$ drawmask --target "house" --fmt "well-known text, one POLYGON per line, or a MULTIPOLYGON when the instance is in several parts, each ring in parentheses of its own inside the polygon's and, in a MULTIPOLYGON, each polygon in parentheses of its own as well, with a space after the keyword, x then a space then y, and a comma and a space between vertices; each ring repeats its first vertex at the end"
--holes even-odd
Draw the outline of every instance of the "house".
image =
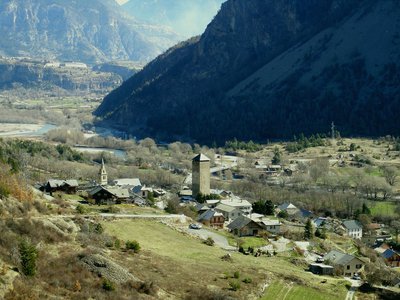
POLYGON ((400 254, 390 248, 390 246, 385 243, 384 243, 379 246, 380 247, 375 248, 375 251, 379 253, 384 259, 387 265, 391 267, 400 267, 400 254))
POLYGON ((250 215, 252 211, 252 207, 251 203, 246 200, 244 200, 237 198, 232 198, 228 200, 221 200, 220 203, 225 205, 228 206, 236 208, 242 211, 243 215, 250 215))
POLYGON ((123 202, 127 202, 129 200, 130 196, 128 189, 109 187, 98 186, 93 189, 94 190, 89 191, 89 197, 95 200, 96 204, 118 204, 123 202))
POLYGON ((199 204, 196 205, 196 210, 200 216, 202 214, 206 211, 210 209, 209 208, 207 205, 199 203, 199 204))
POLYGON ((389 265, 391 267, 400 267, 400 254, 391 249, 387 249, 381 254, 388 266, 389 265))
POLYGON ((306 220, 312 217, 313 215, 314 214, 310 211, 302 208, 300 208, 297 213, 294 214, 295 218, 296 218, 300 220, 306 220))
POLYGON ((312 223, 315 228, 319 228, 327 225, 328 219, 324 217, 319 217, 315 219, 312 222, 312 223))
POLYGON ((206 200, 206 202, 205 202, 208 207, 210 208, 214 208, 219 204, 221 200, 215 199, 209 199, 211 200, 206 200))
POLYGON ((362 238, 362 226, 358 221, 352 220, 346 220, 342 222, 342 223, 346 231, 347 235, 351 237, 351 238, 360 239, 362 238))
POLYGON ((126 188, 134 188, 139 186, 141 187, 142 185, 139 178, 124 178, 122 179, 117 179, 113 180, 113 185, 116 186, 126 188))
POLYGON ((198 217, 197 221, 200 222, 205 225, 208 226, 216 228, 223 228, 225 220, 223 214, 218 212, 213 209, 209 209, 202 214, 198 217))
POLYGON ((211 189, 210 192, 211 194, 220 196, 221 198, 226 199, 232 196, 232 192, 230 191, 215 189, 211 189))
POLYGON ((233 206, 231 206, 223 204, 218 204, 215 208, 215 210, 223 214, 224 217, 226 221, 234 220, 235 219, 243 215, 243 213, 240 209, 233 206))
POLYGON ((279 234, 281 231, 281 225, 282 225, 279 220, 275 220, 266 218, 262 218, 259 223, 265 230, 273 234, 279 234))
POLYGON ((299 210, 296 206, 291 203, 283 203, 277 207, 277 212, 279 213, 281 211, 286 211, 289 216, 292 216, 298 213, 299 211, 299 210))
POLYGON ((58 191, 63 192, 70 194, 75 194, 79 185, 77 180, 57 180, 51 179, 46 183, 42 189, 46 192, 50 193, 51 194, 58 191))
POLYGON ((241 216, 237 218, 227 226, 230 231, 234 234, 240 237, 245 236, 256 236, 260 234, 260 233, 264 231, 264 229, 261 225, 247 217, 243 216, 241 216))
POLYGON ((365 264, 362 260, 352 255, 346 254, 336 250, 333 250, 324 256, 325 263, 329 265, 333 265, 335 267, 339 267, 344 270, 343 271, 343 275, 346 276, 350 277, 362 271, 365 264))
POLYGON ((333 275, 334 273, 334 267, 332 266, 327 265, 319 263, 314 263, 309 265, 309 269, 313 274, 322 275, 333 275))

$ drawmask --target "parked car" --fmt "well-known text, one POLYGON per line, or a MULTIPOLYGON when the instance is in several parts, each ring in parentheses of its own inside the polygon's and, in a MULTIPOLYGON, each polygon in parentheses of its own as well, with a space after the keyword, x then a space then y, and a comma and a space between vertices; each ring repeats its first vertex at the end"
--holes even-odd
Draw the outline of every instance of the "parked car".
POLYGON ((202 225, 200 224, 195 223, 191 223, 189 226, 190 229, 201 229, 202 227, 202 225))
POLYGON ((361 280, 361 278, 358 274, 354 274, 352 277, 353 280, 361 280))

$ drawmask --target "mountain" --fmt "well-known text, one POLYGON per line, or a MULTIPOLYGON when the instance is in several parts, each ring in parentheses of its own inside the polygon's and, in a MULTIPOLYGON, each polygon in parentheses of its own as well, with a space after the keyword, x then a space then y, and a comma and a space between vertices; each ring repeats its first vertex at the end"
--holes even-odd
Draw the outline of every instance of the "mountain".
POLYGON ((186 39, 193 36, 203 33, 206 27, 217 13, 222 3, 227 0, 141 0, 131 0, 123 5, 124 10, 133 16, 138 20, 144 22, 151 23, 156 20, 158 24, 160 24, 171 27, 176 32, 186 39))
POLYGON ((100 93, 104 94, 121 84, 124 78, 116 72, 112 70, 106 70, 92 69, 85 64, 81 63, 48 63, 41 61, 37 61, 26 59, 0 59, 0 91, 11 91, 16 94, 16 88, 35 89, 37 92, 42 91, 53 92, 61 89, 70 92, 77 92, 81 91, 95 93, 100 93))
POLYGON ((94 63, 115 60, 130 60, 146 62, 155 57, 163 51, 177 42, 177 35, 167 28, 155 25, 148 25, 138 22, 126 14, 114 0, 18 0, 2 0, 0 4, 0 34, 2 38, 0 45, 0 55, 7 56, 30 57, 42 59, 69 61, 82 61, 88 63, 94 63))
POLYGON ((106 97, 95 113, 105 124, 125 130, 137 136, 151 136, 166 140, 183 139, 209 143, 213 141, 222 142, 235 137, 239 139, 264 141, 276 138, 290 138, 295 134, 309 134, 328 131, 333 120, 341 133, 347 135, 379 136, 388 134, 400 135, 400 2, 393 0, 378 1, 366 0, 255 0, 250 1, 230 0, 223 4, 221 10, 202 36, 180 44, 160 56, 106 97))

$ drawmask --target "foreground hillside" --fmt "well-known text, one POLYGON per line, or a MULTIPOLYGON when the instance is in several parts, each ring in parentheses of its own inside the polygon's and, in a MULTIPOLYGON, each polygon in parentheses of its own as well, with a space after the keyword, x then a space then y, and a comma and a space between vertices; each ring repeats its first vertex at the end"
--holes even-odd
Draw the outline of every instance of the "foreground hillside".
POLYGON ((7 56, 19 56, 50 59, 82 61, 89 63, 101 62, 119 59, 126 59, 145 62, 151 59, 176 42, 176 35, 169 30, 160 26, 142 24, 125 14, 118 4, 114 0, 70 1, 50 0, 14 1, 8 0, 0 2, 0 33, 2 37, 2 42, 0 48, 0 55, 7 56))
POLYGON ((237 156, 215 154, 216 149, 179 143, 158 147, 150 138, 141 141, 78 137, 72 130, 67 130, 65 144, 56 138, 57 130, 48 136, 48 142, 37 142, 30 140, 0 139, 0 299, 24 299, 203 299, 322 300, 345 299, 350 285, 338 268, 334 276, 315 275, 308 271, 308 265, 318 256, 334 249, 371 260, 362 272, 362 278, 374 285, 368 290, 358 290, 358 299, 394 299, 399 290, 392 288, 391 278, 398 275, 389 269, 375 251, 343 234, 336 226, 340 219, 357 217, 367 225, 371 222, 384 222, 384 229, 395 238, 398 234, 394 227, 400 211, 395 200, 399 193, 398 169, 400 154, 400 140, 389 137, 381 140, 338 139, 336 143, 316 137, 302 138, 295 142, 261 145, 231 141, 219 153, 238 151, 237 156), (213 165, 224 164, 234 167, 233 171, 239 175, 234 179, 231 171, 212 176, 212 186, 232 192, 256 204, 266 199, 277 205, 287 200, 301 208, 312 209, 316 216, 331 216, 328 221, 334 226, 322 231, 324 235, 305 237, 305 227, 302 222, 274 212, 269 216, 282 222, 283 229, 279 235, 263 234, 259 236, 239 237, 223 229, 214 229, 206 225, 200 230, 190 230, 189 225, 199 216, 189 204, 180 203, 176 195, 190 169, 191 158, 200 151, 213 158, 213 165), (148 203, 141 204, 109 202, 95 205, 89 193, 98 178, 99 164, 105 158, 109 182, 113 182, 116 178, 137 178, 148 187, 162 187, 166 193, 158 198, 164 201, 166 210, 156 207, 154 196, 147 198, 148 203), (50 183, 49 178, 80 178, 77 190, 56 190, 47 194, 33 188, 27 183, 50 183), (69 146, 77 143, 100 147, 114 147, 126 150, 126 157, 118 158, 104 152, 99 154, 81 153, 69 146), (283 167, 293 167, 293 174, 264 177, 267 173, 260 167, 278 156, 283 167), (215 244, 205 243, 203 239, 211 237, 215 244), (393 173, 391 179, 386 176, 391 169, 393 173), (383 289, 374 288, 385 284, 383 289))
POLYGON ((336 123, 342 133, 352 135, 372 135, 399 134, 399 66, 400 62, 399 23, 400 6, 397 1, 342 1, 336 0, 314 1, 263 0, 247 1, 230 0, 223 4, 221 10, 202 36, 175 47, 152 62, 147 67, 105 98, 103 103, 95 113, 111 126, 118 127, 136 135, 151 135, 164 140, 180 138, 196 140, 203 142, 224 141, 234 137, 244 140, 290 137, 301 132, 308 133, 325 132, 332 120, 336 123))

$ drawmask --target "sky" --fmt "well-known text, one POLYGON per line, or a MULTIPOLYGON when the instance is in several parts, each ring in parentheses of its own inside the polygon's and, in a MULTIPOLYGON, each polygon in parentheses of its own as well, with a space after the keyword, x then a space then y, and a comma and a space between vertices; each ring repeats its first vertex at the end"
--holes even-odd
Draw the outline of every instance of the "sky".
POLYGON ((122 5, 130 0, 115 0, 118 4, 122 5))

